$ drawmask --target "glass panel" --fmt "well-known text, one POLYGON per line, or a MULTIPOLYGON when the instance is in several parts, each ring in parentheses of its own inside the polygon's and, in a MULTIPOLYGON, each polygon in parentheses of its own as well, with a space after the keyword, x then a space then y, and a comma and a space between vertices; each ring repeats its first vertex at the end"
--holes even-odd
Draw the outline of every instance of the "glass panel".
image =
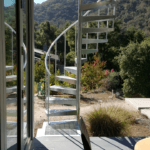
POLYGON ((7 148, 10 149, 18 149, 16 148, 17 144, 17 63, 16 54, 17 56, 16 49, 16 31, 15 33, 16 28, 15 5, 15 1, 12 1, 4 0, 4 12, 5 30, 5 42, 6 60, 6 99, 7 123, 7 148))

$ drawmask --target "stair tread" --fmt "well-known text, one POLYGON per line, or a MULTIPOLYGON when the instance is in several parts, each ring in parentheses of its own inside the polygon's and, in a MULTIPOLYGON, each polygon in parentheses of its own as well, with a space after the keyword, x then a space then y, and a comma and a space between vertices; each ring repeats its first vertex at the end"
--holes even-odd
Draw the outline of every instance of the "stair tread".
POLYGON ((104 16, 83 16, 82 19, 83 22, 89 22, 93 21, 102 20, 113 19, 117 16, 113 15, 104 15, 106 16, 102 15, 104 16))
MULTIPOLYGON (((10 87, 6 87, 6 93, 17 92, 17 86, 12 86, 10 87)), ((23 86, 23 89, 25 89, 25 86, 23 86)))
POLYGON ((98 49, 82 49, 81 53, 84 54, 86 54, 98 52, 98 49))
POLYGON ((63 76, 56 76, 57 78, 61 78, 66 79, 75 80, 76 82, 76 78, 68 77, 70 76, 65 76, 61 75, 63 76))
MULTIPOLYGON (((6 98, 6 100, 7 104, 16 103, 17 102, 17 98, 6 98)), ((26 103, 26 97, 23 98, 24 103, 26 103)))
POLYGON ((76 91, 76 89, 68 87, 59 86, 57 85, 52 85, 54 86, 50 86, 50 88, 60 89, 71 90, 76 91))
POLYGON ((6 67, 6 71, 13 69, 13 66, 6 66, 5 69, 6 67))
POLYGON ((48 100, 52 101, 50 100, 65 100, 68 101, 66 100, 75 101, 77 100, 73 98, 66 98, 54 97, 47 97, 46 100, 50 99, 48 100))
POLYGON ((82 5, 81 8, 82 11, 89 10, 99 7, 99 8, 106 5, 112 4, 116 4, 116 1, 108 0, 110 1, 102 1, 93 3, 87 4, 82 5))
POLYGON ((88 33, 97 33, 110 32, 114 31, 114 28, 104 28, 100 27, 102 28, 82 28, 82 32, 83 34, 88 33))
POLYGON ((71 66, 69 67, 64 67, 64 71, 65 70, 74 74, 77 75, 77 67, 71 66))
POLYGON ((17 75, 8 75, 10 76, 6 76, 6 82, 10 81, 17 80, 17 75))
POLYGON ((77 110, 75 109, 51 109, 51 111, 50 109, 48 113, 48 110, 45 110, 45 113, 49 116, 63 116, 72 115, 76 115, 77 114, 77 110))
POLYGON ((89 39, 83 38, 82 40, 82 44, 86 44, 99 43, 107 43, 108 41, 108 39, 89 39))
POLYGON ((45 103, 49 103, 62 104, 60 105, 65 104, 75 106, 76 104, 76 99, 72 98, 67 98, 53 97, 48 97, 45 99, 45 103))

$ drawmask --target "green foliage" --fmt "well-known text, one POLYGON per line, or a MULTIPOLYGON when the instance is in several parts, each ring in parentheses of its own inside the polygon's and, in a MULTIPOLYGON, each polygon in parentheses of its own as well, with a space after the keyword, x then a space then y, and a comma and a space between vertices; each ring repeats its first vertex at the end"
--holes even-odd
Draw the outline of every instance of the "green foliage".
POLYGON ((104 64, 105 66, 105 62, 103 62, 101 63, 97 57, 96 58, 96 54, 94 57, 94 62, 92 63, 88 63, 87 61, 84 65, 83 67, 82 65, 81 72, 81 86, 83 87, 80 87, 84 90, 86 89, 87 91, 92 89, 96 89, 96 88, 101 86, 101 80, 104 76, 103 69, 104 64))
POLYGON ((76 52, 73 51, 69 52, 66 56, 66 60, 67 66, 74 66, 75 60, 75 53, 76 52))
POLYGON ((150 72, 150 49, 150 44, 149 40, 150 38, 146 38, 141 44, 137 43, 130 43, 127 47, 121 48, 122 53, 120 55, 118 58, 118 59, 120 66, 120 74, 124 81, 123 88, 123 92, 126 97, 130 97, 134 96, 138 94, 140 96, 149 97, 150 95, 149 88, 150 90, 150 82, 149 78, 150 72))
MULTIPOLYGON (((45 54, 43 55, 41 55, 41 60, 37 61, 35 65, 34 73, 35 77, 35 82, 40 82, 40 78, 41 79, 45 78, 45 54)), ((53 66, 51 63, 50 67, 51 65, 50 70, 51 74, 53 71, 53 66)), ((51 76, 51 83, 52 81, 52 84, 54 79, 52 78, 54 78, 52 74, 51 76)))
POLYGON ((136 117, 136 115, 134 111, 128 111, 122 108, 121 108, 114 106, 109 106, 111 107, 103 108, 99 107, 101 108, 96 109, 91 112, 87 114, 87 127, 90 134, 90 135, 97 136, 104 136, 108 137, 117 136, 128 136, 130 132, 129 129, 130 125, 135 121, 136 117))
POLYGON ((104 80, 106 89, 109 90, 113 90, 111 89, 115 90, 119 88, 120 87, 120 83, 121 83, 120 77, 118 72, 113 71, 113 68, 109 74, 107 69, 106 72, 107 74, 108 72, 108 75, 106 79, 104 80))

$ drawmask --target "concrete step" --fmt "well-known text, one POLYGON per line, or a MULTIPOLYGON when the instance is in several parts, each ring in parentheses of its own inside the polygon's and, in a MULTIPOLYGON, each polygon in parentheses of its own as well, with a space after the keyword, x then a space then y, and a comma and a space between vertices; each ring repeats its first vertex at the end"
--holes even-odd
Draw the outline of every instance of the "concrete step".
POLYGON ((51 109, 51 111, 50 109, 48 114, 48 110, 45 110, 46 115, 49 116, 62 116, 75 115, 77 114, 77 110, 73 109, 51 109))
POLYGON ((56 76, 56 80, 67 82, 72 84, 76 84, 76 80, 77 79, 66 76, 56 76))
POLYGON ((67 98, 53 97, 48 97, 45 99, 45 103, 49 103, 62 104, 72 105, 72 106, 76 105, 76 99, 71 98, 67 98))
POLYGON ((53 91, 60 92, 73 95, 76 95, 76 89, 68 87, 64 87, 55 85, 51 86, 50 85, 50 90, 53 91))

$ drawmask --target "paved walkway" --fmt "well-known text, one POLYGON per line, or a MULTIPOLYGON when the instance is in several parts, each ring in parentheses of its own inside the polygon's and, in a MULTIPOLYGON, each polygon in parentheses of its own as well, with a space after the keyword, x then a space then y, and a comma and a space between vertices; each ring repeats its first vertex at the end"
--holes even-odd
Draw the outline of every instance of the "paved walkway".
POLYGON ((130 104, 138 110, 141 110, 141 114, 142 114, 146 115, 150 120, 150 98, 125 98, 125 101, 130 104))
MULTIPOLYGON (((80 136, 49 136, 45 137, 39 137, 34 139, 33 144, 32 146, 34 150, 83 150, 83 146, 82 141, 80 136)), ((137 142, 146 137, 90 137, 91 144, 92 148, 92 150, 134 150, 134 147, 137 142)))

